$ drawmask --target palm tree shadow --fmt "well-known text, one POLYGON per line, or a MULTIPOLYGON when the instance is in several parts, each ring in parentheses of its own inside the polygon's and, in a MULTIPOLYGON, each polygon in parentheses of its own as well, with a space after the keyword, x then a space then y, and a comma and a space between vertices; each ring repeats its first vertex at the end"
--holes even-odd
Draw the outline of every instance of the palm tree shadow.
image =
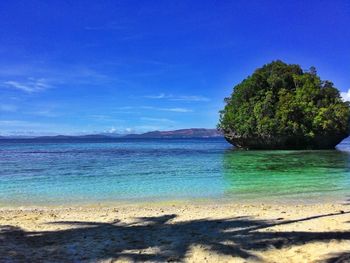
POLYGON ((346 252, 338 253, 333 253, 328 256, 330 257, 325 260, 319 262, 321 263, 343 263, 350 262, 350 251, 346 252))
POLYGON ((331 240, 350 240, 350 232, 325 232, 263 231, 271 227, 309 220, 322 217, 335 216, 349 212, 320 215, 296 220, 257 220, 247 217, 236 217, 228 219, 205 219, 185 221, 171 221, 178 216, 173 214, 156 217, 147 217, 137 218, 133 223, 127 224, 118 220, 108 223, 95 222, 65 221, 54 222, 51 224, 70 225, 69 229, 50 231, 39 231, 31 232, 9 225, 0 227, 0 262, 35 261, 42 261, 44 260, 59 262, 65 261, 74 262, 80 261, 93 262, 110 259, 119 259, 123 258, 133 261, 183 261, 193 246, 200 246, 204 249, 217 253, 245 259, 252 258, 259 260, 256 252, 272 249, 277 249, 312 242, 327 242, 331 240))

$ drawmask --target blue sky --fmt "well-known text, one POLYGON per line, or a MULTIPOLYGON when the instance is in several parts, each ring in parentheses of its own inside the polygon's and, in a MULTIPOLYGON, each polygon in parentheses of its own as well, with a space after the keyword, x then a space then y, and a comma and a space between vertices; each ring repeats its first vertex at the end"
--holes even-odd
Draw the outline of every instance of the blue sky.
POLYGON ((218 118, 218 112, 223 106, 223 98, 231 93, 232 87, 246 77, 257 67, 276 59, 281 59, 289 63, 299 63, 305 70, 314 64, 322 78, 332 80, 348 99, 347 92, 350 87, 350 1, 344 1, 156 1, 62 1, 24 1, 0 1, 0 134, 72 134, 117 131, 121 133, 196 127, 215 128, 218 118))

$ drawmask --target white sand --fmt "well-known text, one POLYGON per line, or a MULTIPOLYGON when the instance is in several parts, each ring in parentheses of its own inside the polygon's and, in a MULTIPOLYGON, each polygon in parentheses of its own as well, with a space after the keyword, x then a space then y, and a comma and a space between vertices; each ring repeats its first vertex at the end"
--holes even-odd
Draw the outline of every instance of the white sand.
POLYGON ((273 204, 253 204, 173 203, 158 203, 146 204, 114 204, 78 207, 4 208, 0 209, 0 262, 95 262, 136 261, 239 262, 350 262, 350 206, 339 204, 285 205, 273 204))

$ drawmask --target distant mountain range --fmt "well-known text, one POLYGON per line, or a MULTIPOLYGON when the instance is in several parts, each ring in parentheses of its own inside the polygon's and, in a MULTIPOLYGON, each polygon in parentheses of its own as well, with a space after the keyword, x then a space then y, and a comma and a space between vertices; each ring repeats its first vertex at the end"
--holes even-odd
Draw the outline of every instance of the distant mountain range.
POLYGON ((193 128, 189 129, 182 129, 170 131, 153 131, 140 134, 126 134, 126 135, 114 133, 104 133, 84 135, 73 136, 69 135, 42 136, 35 137, 25 136, 0 136, 0 139, 55 139, 59 140, 72 139, 99 139, 122 138, 205 138, 222 137, 221 133, 215 129, 193 128))
POLYGON ((219 137, 223 136, 215 129, 212 129, 194 128, 192 129, 184 129, 169 131, 153 131, 141 134, 129 134, 124 136, 124 138, 204 138, 219 137))

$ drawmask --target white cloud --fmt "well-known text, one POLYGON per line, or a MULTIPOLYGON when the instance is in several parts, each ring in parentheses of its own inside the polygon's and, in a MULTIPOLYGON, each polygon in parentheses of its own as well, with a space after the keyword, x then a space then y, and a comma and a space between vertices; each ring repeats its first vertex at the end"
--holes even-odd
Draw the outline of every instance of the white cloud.
POLYGON ((16 89, 29 93, 37 92, 45 90, 51 87, 50 86, 49 84, 48 84, 46 79, 41 78, 39 79, 29 78, 27 81, 23 82, 11 80, 3 82, 8 87, 16 89))
POLYGON ((106 132, 111 133, 116 133, 117 131, 117 129, 113 127, 111 128, 106 132))
POLYGON ((175 96, 175 95, 160 93, 162 94, 154 95, 148 95, 144 96, 145 98, 152 99, 164 99, 173 101, 177 101, 194 102, 200 102, 209 101, 210 99, 206 97, 198 95, 185 95, 175 96))
POLYGON ((343 92, 340 93, 341 97, 343 100, 344 101, 350 101, 350 89, 347 90, 349 91, 343 92))

